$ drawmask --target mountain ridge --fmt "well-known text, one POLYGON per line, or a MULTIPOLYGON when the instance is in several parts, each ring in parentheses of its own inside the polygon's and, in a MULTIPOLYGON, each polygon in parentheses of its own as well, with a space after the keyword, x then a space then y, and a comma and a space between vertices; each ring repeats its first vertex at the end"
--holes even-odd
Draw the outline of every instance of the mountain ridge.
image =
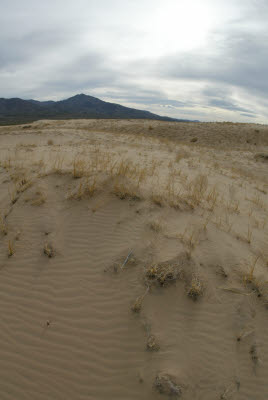
POLYGON ((119 104, 103 101, 95 97, 80 93, 69 98, 57 101, 40 101, 32 99, 28 100, 17 98, 0 98, 0 125, 32 122, 39 119, 114 119, 146 119, 168 121, 190 121, 183 119, 177 119, 158 115, 145 110, 142 110, 126 107, 119 104))

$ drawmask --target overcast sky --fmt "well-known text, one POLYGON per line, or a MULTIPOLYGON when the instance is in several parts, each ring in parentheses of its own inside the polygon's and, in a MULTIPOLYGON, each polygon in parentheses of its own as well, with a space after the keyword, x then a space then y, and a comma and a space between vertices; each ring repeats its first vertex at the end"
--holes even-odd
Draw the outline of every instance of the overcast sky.
POLYGON ((148 110, 162 115, 206 121, 221 120, 268 123, 268 0, 36 0, 0 0, 0 97, 17 97, 41 100, 59 100, 80 93, 84 93, 127 106, 148 110))

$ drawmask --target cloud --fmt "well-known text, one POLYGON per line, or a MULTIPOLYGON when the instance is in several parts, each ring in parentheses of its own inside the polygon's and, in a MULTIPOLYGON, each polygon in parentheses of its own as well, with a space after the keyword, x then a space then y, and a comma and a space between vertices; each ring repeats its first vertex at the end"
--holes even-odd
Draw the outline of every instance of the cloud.
POLYGON ((256 34, 252 34, 242 31, 233 31, 213 37, 209 49, 193 53, 186 53, 168 57, 161 58, 157 61, 155 70, 159 77, 177 80, 185 79, 218 83, 236 86, 256 91, 261 95, 266 96, 268 92, 268 82, 265 78, 267 75, 268 51, 268 33, 256 34))
POLYGON ((71 32, 67 29, 58 31, 60 30, 54 28, 49 30, 37 30, 32 33, 28 33, 23 35, 19 35, 15 37, 8 38, 0 37, 0 44, 1 51, 0 58, 0 70, 15 69, 29 62, 34 62, 36 58, 46 54, 47 56, 68 43, 69 45, 74 44, 75 37, 75 32, 71 32))
MULTIPOLYGON (((18 0, 2 2, 0 20, 1 27, 0 46, 0 78, 1 96, 43 99, 60 99, 82 92, 110 101, 172 116, 206 120, 230 120, 245 121, 254 118, 259 122, 267 122, 268 92, 267 70, 268 60, 268 2, 263 0, 227 0, 222 4, 208 0, 194 0, 195 5, 211 12, 211 17, 207 16, 210 27, 205 42, 195 47, 186 48, 179 44, 188 43, 180 28, 180 36, 176 37, 177 21, 183 22, 184 17, 195 22, 186 1, 167 0, 165 4, 158 0, 139 0, 135 3, 115 0, 112 7, 109 0, 94 1, 78 0, 74 3, 58 0, 42 2, 27 0, 23 4, 18 0), (177 10, 179 6, 189 11, 184 15, 171 15, 172 10, 177 10), (170 20, 160 20, 163 10, 170 20), (154 26, 156 20, 164 25, 154 26)), ((205 23, 198 28, 206 28, 205 23)))
POLYGON ((247 113, 240 113, 241 116, 243 116, 251 118, 256 118, 256 115, 247 113))

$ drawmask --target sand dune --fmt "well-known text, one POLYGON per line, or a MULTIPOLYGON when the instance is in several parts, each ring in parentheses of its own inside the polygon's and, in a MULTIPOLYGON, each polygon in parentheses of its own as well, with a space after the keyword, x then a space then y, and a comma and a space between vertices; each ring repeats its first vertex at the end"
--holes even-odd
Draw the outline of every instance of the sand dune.
POLYGON ((39 121, 27 126, 0 127, 0 134, 0 365, 0 385, 1 399, 62 399, 123 400, 175 398, 180 397, 187 400, 243 399, 266 400, 268 367, 268 313, 268 176, 267 171, 268 127, 259 125, 216 123, 205 124, 160 122, 156 121, 77 120, 73 121, 39 121))

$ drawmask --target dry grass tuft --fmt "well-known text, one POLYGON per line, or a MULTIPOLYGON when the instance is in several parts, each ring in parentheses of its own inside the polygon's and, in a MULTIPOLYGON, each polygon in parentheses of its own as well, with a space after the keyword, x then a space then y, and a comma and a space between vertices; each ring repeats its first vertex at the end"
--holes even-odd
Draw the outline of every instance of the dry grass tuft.
POLYGON ((54 249, 53 248, 50 244, 46 243, 44 247, 43 251, 46 256, 50 258, 54 257, 55 253, 54 249))
POLYGON ((248 287, 250 289, 257 294, 258 297, 262 297, 265 293, 265 287, 267 286, 268 282, 261 279, 258 279, 254 273, 255 273, 256 266, 260 256, 259 256, 255 258, 255 259, 252 263, 252 264, 249 268, 248 272, 246 272, 243 276, 243 281, 244 285, 248 287))
POLYGON ((258 261, 260 257, 261 256, 257 256, 250 267, 248 272, 244 275, 243 280, 244 284, 252 284, 256 279, 255 275, 254 277, 254 272, 258 261))
POLYGON ((18 182, 17 187, 17 193, 21 193, 26 191, 26 190, 32 186, 33 182, 25 176, 18 182))
POLYGON ((144 299, 147 294, 148 294, 149 290, 149 286, 148 286, 145 292, 145 293, 140 296, 139 295, 132 306, 131 305, 131 310, 136 313, 139 313, 141 310, 144 299))
POLYGON ((195 301, 203 294, 204 289, 202 284, 200 280, 196 274, 195 277, 194 275, 187 291, 187 295, 195 301))
POLYGON ((153 220, 148 223, 149 228, 153 231, 159 233, 162 231, 163 231, 163 227, 161 223, 159 222, 161 221, 153 220))
POLYGON ((200 204, 204 197, 206 193, 208 186, 208 179, 206 175, 202 174, 198 174, 192 182, 190 182, 189 187, 188 187, 191 200, 192 200, 193 204, 198 205, 200 204))
POLYGON ((156 376, 154 384, 155 388, 160 392, 158 393, 164 394, 173 398, 174 397, 181 397, 182 393, 182 388, 176 383, 174 378, 167 374, 161 373, 160 373, 156 376))
POLYGON ((86 175, 86 162, 83 160, 76 157, 73 162, 73 169, 72 173, 74 178, 76 179, 81 178, 86 175))
POLYGON ((139 313, 141 310, 144 297, 143 295, 138 297, 137 298, 131 308, 132 311, 136 313, 139 313))
POLYGON ((183 274, 182 268, 181 267, 179 263, 174 263, 167 261, 169 262, 158 263, 160 264, 154 264, 148 267, 146 271, 145 276, 146 280, 150 282, 150 284, 155 283, 160 285, 161 286, 165 286, 170 283, 182 278, 183 274))
POLYGON ((113 185, 112 193, 117 197, 122 200, 128 199, 129 200, 137 201, 141 200, 141 196, 139 192, 138 188, 133 185, 125 183, 123 183, 115 182, 114 187, 113 185))
POLYGON ((150 351, 157 351, 161 348, 160 347, 154 335, 149 335, 148 339, 147 340, 147 349, 150 351))
POLYGON ((206 199, 208 203, 209 207, 208 207, 210 211, 213 211, 216 205, 219 195, 219 193, 215 185, 208 194, 206 198, 206 199))
POLYGON ((90 182, 88 178, 86 181, 80 182, 79 186, 71 193, 69 194, 68 198, 71 199, 75 199, 80 200, 84 198, 92 198, 95 193, 97 189, 97 182, 95 178, 90 182))
POLYGON ((160 207, 164 206, 164 201, 162 196, 156 194, 152 194, 151 198, 150 198, 153 204, 158 205, 156 206, 160 207))

